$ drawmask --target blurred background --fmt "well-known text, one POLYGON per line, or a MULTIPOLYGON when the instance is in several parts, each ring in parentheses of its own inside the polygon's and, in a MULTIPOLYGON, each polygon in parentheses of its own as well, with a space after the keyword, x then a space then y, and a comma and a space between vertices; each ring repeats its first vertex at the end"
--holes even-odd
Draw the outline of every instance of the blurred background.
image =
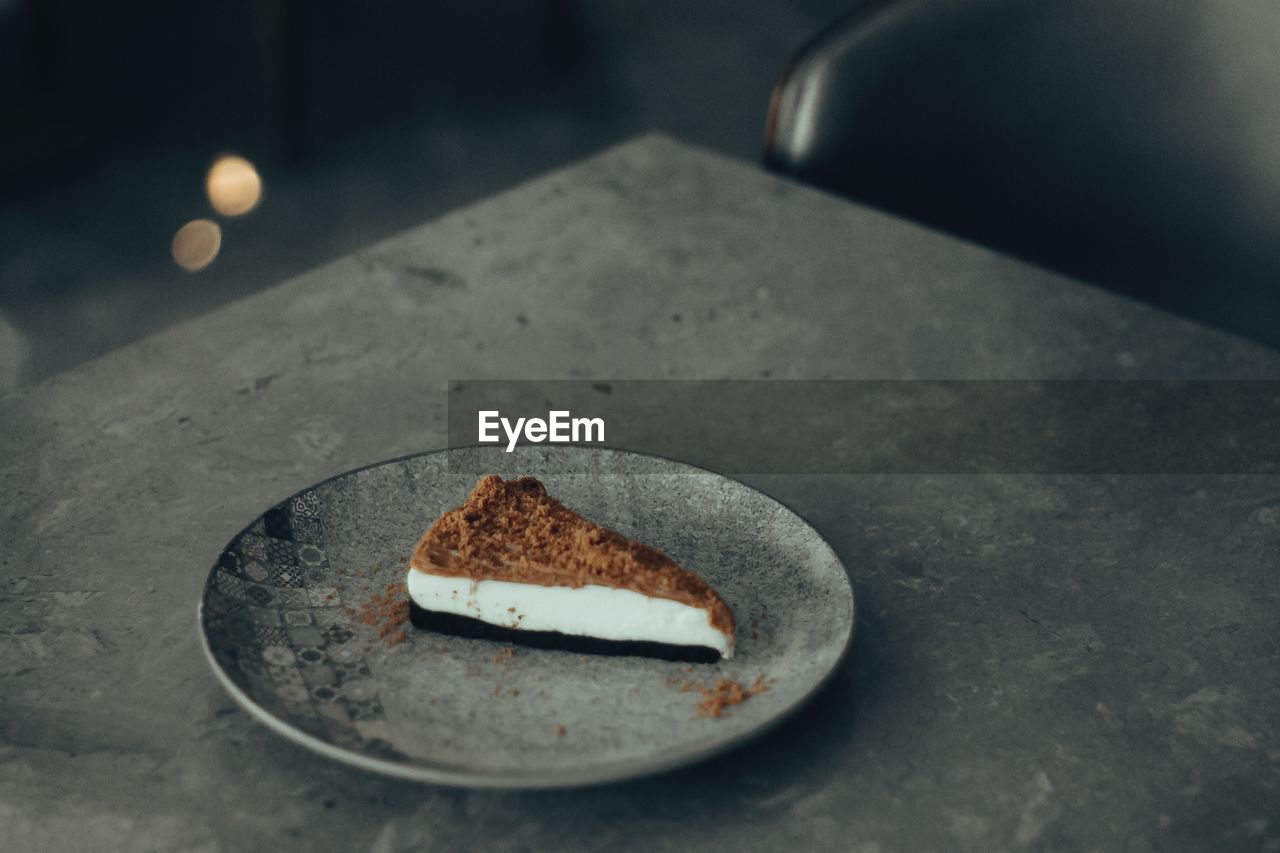
MULTIPOLYGON (((0 373, 0 385, 28 384, 378 239, 653 127, 753 161, 760 157, 767 100, 792 51, 849 5, 831 0, 724 2, 575 2, 571 0, 358 3, 347 0, 124 0, 0 0, 0 104, 6 128, 0 139, 0 373), (235 218, 215 214, 205 188, 210 167, 225 152, 243 156, 261 178, 261 202, 235 218), (222 230, 218 256, 195 274, 175 264, 171 243, 180 227, 196 219, 214 219, 222 230)), ((247 189, 234 169, 222 188, 236 200, 247 189)), ((209 248, 195 233, 192 260, 201 261, 209 248)))
POLYGON ((699 0, 562 0, 356 3, 349 0, 0 0, 0 392, 39 381, 114 348, 645 130, 656 129, 1252 338, 1280 346, 1280 4, 1214 0, 699 0))

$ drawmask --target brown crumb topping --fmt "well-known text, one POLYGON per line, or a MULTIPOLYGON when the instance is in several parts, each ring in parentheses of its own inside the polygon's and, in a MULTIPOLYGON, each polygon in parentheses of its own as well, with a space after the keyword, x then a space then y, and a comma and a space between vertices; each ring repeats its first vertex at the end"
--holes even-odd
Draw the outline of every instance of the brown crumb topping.
POLYGON ((542 483, 531 476, 508 480, 492 475, 483 478, 463 504, 444 513, 428 530, 414 550, 410 566, 425 573, 478 580, 499 580, 572 587, 594 584, 634 590, 650 596, 669 599, 707 610, 712 627, 732 636, 735 622, 731 609, 701 577, 680 567, 662 552, 585 519, 548 495, 542 483))
POLYGON ((698 706, 698 715, 710 718, 720 718, 727 708, 743 703, 753 696, 768 690, 773 681, 760 675, 750 687, 745 686, 739 682, 724 678, 720 679, 714 686, 708 689, 697 688, 702 698, 698 706))
POLYGON ((362 623, 376 629, 378 638, 382 639, 390 646, 398 645, 407 639, 407 632, 402 626, 409 620, 409 604, 406 583, 387 583, 385 588, 375 592, 355 610, 354 615, 362 623))

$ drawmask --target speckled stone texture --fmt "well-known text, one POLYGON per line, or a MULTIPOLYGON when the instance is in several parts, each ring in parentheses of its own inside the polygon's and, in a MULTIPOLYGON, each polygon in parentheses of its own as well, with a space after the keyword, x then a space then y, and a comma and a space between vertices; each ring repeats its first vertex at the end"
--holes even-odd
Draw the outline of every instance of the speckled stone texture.
POLYGON ((1280 355, 659 137, 644 137, 0 400, 0 819, 8 850, 202 850, 609 850, 1265 850, 1280 845, 1280 683, 1280 485, 1272 477, 782 476, 751 480, 810 520, 851 568, 861 610, 853 657, 811 705, 760 741, 696 767, 638 782, 563 792, 504 794, 413 785, 347 769, 279 739, 239 711, 208 670, 194 630, 194 610, 213 555, 265 506, 341 470, 443 445, 447 378, 885 378, 1280 377, 1280 355))

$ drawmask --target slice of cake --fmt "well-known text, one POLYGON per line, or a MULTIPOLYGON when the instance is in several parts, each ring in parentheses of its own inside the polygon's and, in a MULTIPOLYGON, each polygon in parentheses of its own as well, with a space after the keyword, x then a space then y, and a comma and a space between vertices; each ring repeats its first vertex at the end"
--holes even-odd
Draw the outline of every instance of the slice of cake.
POLYGON ((733 656, 735 619, 729 607, 701 577, 683 569, 661 552, 591 522, 549 497, 543 484, 530 476, 507 481, 492 475, 481 480, 463 505, 445 512, 422 537, 412 555, 407 581, 413 625, 446 633, 590 653, 640 655, 675 660, 708 662, 733 656))

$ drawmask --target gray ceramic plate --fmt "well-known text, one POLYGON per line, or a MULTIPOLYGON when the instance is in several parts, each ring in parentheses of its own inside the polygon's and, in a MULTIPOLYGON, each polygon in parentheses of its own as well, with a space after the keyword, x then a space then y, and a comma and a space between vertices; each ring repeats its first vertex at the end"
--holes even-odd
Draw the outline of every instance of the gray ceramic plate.
POLYGON ((777 723, 816 691, 838 665, 851 643, 855 599, 845 570, 829 546, 804 520, 764 494, 723 476, 669 460, 611 450, 560 448, 470 448, 413 456, 350 472, 317 485, 271 508, 229 543, 209 575, 198 614, 204 646, 216 674, 237 701, 273 730, 319 753, 359 767, 415 780, 480 787, 529 788, 565 786, 629 778, 688 763, 724 750, 777 723), (358 616, 375 592, 402 580, 407 552, 436 515, 461 502, 480 474, 535 475, 562 501, 591 519, 662 549, 686 567, 703 575, 732 606, 738 621, 737 654, 728 662, 696 666, 630 657, 598 657, 523 648, 444 636, 408 627, 407 640, 391 646, 358 616), (750 685, 767 678, 770 688, 712 718, 700 715, 701 689, 724 678, 750 685))

